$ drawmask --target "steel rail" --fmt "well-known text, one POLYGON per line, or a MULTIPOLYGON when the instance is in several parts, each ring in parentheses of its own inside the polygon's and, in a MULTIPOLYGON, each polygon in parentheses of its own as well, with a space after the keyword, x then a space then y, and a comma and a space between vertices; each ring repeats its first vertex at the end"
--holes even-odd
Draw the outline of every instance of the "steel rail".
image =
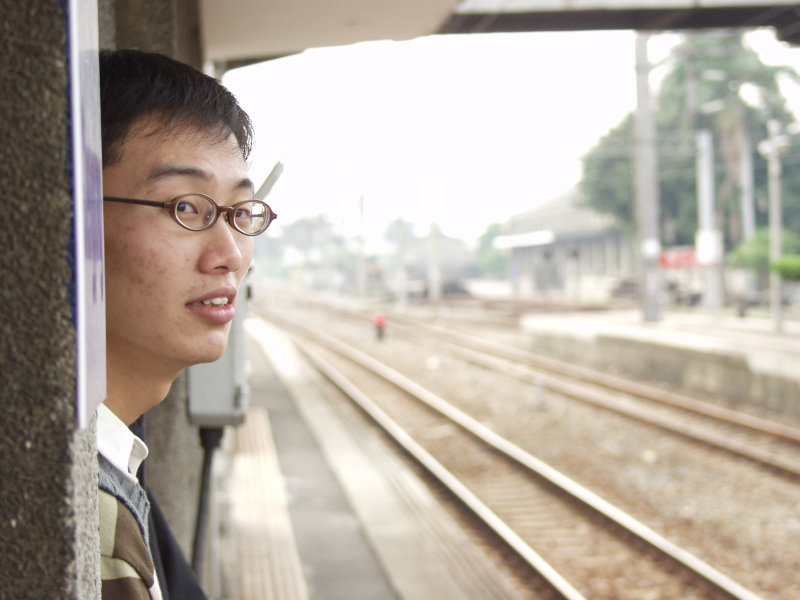
POLYGON ((391 320, 405 322, 410 326, 430 330, 450 338, 474 348, 480 348, 507 359, 534 365, 541 368, 566 374, 570 377, 628 394, 740 426, 761 433, 767 434, 800 445, 800 429, 730 409, 701 402, 679 394, 656 389, 648 385, 631 381, 623 378, 536 354, 532 352, 450 330, 438 325, 434 325, 393 314, 391 320))
POLYGON ((418 443, 399 425, 344 376, 307 345, 290 335, 300 350, 317 369, 357 405, 407 452, 440 482, 533 569, 546 580, 548 584, 566 600, 587 600, 570 583, 532 548, 498 516, 418 443))
MULTIPOLYGON (((694 400, 690 398, 540 355, 524 350, 464 334, 404 316, 392 315, 392 321, 407 329, 421 329, 441 338, 464 360, 538 384, 554 392, 657 428, 667 432, 757 463, 781 476, 800 481, 800 463, 765 450, 732 440, 725 435, 687 424, 678 424, 667 418, 621 402, 580 384, 562 381, 557 377, 568 377, 584 383, 627 395, 741 428, 745 431, 773 437, 795 445, 800 445, 800 430, 764 419, 694 400), (532 370, 537 368, 548 371, 550 375, 532 370)), ((336 307, 337 312, 358 318, 362 316, 359 311, 344 307, 336 307)), ((330 306, 320 305, 329 310, 330 306)))
POLYGON ((589 382, 578 383, 566 382, 554 375, 539 373, 525 366, 500 362, 506 360, 463 346, 445 342, 451 345, 453 354, 469 362, 539 385, 551 391, 576 400, 635 420, 707 446, 723 450, 734 456, 741 457, 766 467, 780 474, 795 480, 800 480, 800 463, 772 454, 768 451, 763 450, 732 441, 723 434, 711 432, 686 424, 678 424, 661 416, 650 413, 644 409, 628 405, 608 396, 604 393, 588 387, 589 382))
MULTIPOLYGON (((800 428, 786 425, 735 410, 699 401, 684 395, 655 388, 652 386, 545 356, 529 351, 462 333, 437 325, 395 313, 390 313, 392 322, 405 323, 407 327, 415 327, 427 330, 468 347, 477 348, 509 360, 525 363, 540 368, 561 373, 575 379, 641 398, 645 400, 677 408, 781 439, 800 446, 800 428)), ((361 318, 365 312, 351 308, 340 306, 335 311, 361 318)), ((325 310, 331 310, 330 304, 320 304, 325 310)))
POLYGON ((602 498, 506 439, 435 394, 377 360, 325 333, 315 331, 282 316, 279 320, 305 332, 314 339, 320 340, 323 345, 382 377, 400 389, 417 398, 473 435, 583 503, 623 529, 696 574, 737 600, 762 600, 758 596, 702 560, 672 542, 602 498))

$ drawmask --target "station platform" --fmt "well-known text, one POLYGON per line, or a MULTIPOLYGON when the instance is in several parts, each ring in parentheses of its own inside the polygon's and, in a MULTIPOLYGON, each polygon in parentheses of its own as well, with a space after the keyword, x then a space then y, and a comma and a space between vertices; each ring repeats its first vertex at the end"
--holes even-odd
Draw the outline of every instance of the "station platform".
POLYGON ((246 322, 251 407, 245 423, 236 429, 233 459, 233 485, 230 545, 235 546, 240 573, 233 596, 242 600, 422 600, 495 598, 513 600, 521 598, 510 581, 487 558, 410 469, 388 447, 380 435, 363 431, 327 398, 330 388, 279 331, 256 317, 246 322))
POLYGON ((656 321, 645 321, 639 310, 526 314, 520 320, 520 329, 527 346, 538 352, 544 351, 553 357, 647 381, 678 391, 716 398, 734 406, 754 408, 800 420, 800 321, 784 319, 778 332, 773 319, 763 316, 742 317, 698 311, 667 311, 656 321))
MULTIPOLYGON (((332 400, 330 385, 317 374, 282 333, 257 317, 246 322, 250 410, 245 423, 237 428, 231 465, 233 485, 229 548, 238 556, 236 589, 229 597, 244 600, 405 600, 518 599, 531 597, 491 561, 379 434, 366 432, 332 400)), ((645 322, 637 310, 527 314, 520 319, 519 333, 534 350, 621 374, 634 374, 679 390, 700 389, 707 395, 725 396, 731 404, 759 402, 796 422, 800 421, 800 322, 787 320, 778 334, 770 318, 721 316, 684 312, 664 313, 657 322, 645 322)))

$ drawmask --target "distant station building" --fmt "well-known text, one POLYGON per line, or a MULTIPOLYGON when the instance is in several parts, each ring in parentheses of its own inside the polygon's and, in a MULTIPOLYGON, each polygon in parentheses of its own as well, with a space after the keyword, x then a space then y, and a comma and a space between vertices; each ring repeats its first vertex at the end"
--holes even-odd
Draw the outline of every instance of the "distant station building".
POLYGON ((614 227, 613 218, 580 205, 580 192, 575 188, 525 212, 512 216, 506 224, 507 233, 495 239, 495 246, 510 252, 510 274, 515 295, 519 297, 542 299, 579 304, 605 304, 615 297, 633 295, 636 278, 636 266, 633 244, 625 234, 614 227))
POLYGON ((409 229, 401 244, 397 239, 393 239, 394 252, 384 257, 384 268, 387 290, 392 297, 423 298, 435 301, 446 295, 462 293, 464 280, 474 275, 475 254, 463 240, 446 235, 434 223, 429 231, 421 236, 414 235, 409 229))

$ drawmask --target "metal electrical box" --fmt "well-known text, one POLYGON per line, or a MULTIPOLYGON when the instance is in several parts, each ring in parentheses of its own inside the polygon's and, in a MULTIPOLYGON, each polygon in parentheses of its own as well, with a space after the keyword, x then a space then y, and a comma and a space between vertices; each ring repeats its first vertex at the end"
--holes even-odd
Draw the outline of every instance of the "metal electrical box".
POLYGON ((189 394, 188 410, 190 422, 195 425, 205 427, 214 427, 243 424, 248 407, 249 397, 249 389, 246 378, 246 366, 244 321, 246 317, 247 299, 250 295, 250 287, 245 278, 240 290, 243 296, 236 308, 235 316, 231 324, 227 348, 222 357, 214 362, 195 365, 188 368, 189 394))

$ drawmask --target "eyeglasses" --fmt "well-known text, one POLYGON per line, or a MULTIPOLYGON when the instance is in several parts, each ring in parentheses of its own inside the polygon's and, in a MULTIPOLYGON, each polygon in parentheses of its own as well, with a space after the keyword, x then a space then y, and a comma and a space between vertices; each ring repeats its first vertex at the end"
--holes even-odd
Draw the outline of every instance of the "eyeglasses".
POLYGON ((250 200, 237 203, 232 206, 220 206, 210 197, 204 194, 194 193, 181 195, 167 202, 163 202, 107 196, 102 197, 105 201, 153 206, 167 209, 174 220, 184 228, 193 231, 202 231, 213 226, 222 213, 227 221, 236 231, 249 236, 255 236, 263 233, 277 216, 267 204, 259 200, 250 200))

